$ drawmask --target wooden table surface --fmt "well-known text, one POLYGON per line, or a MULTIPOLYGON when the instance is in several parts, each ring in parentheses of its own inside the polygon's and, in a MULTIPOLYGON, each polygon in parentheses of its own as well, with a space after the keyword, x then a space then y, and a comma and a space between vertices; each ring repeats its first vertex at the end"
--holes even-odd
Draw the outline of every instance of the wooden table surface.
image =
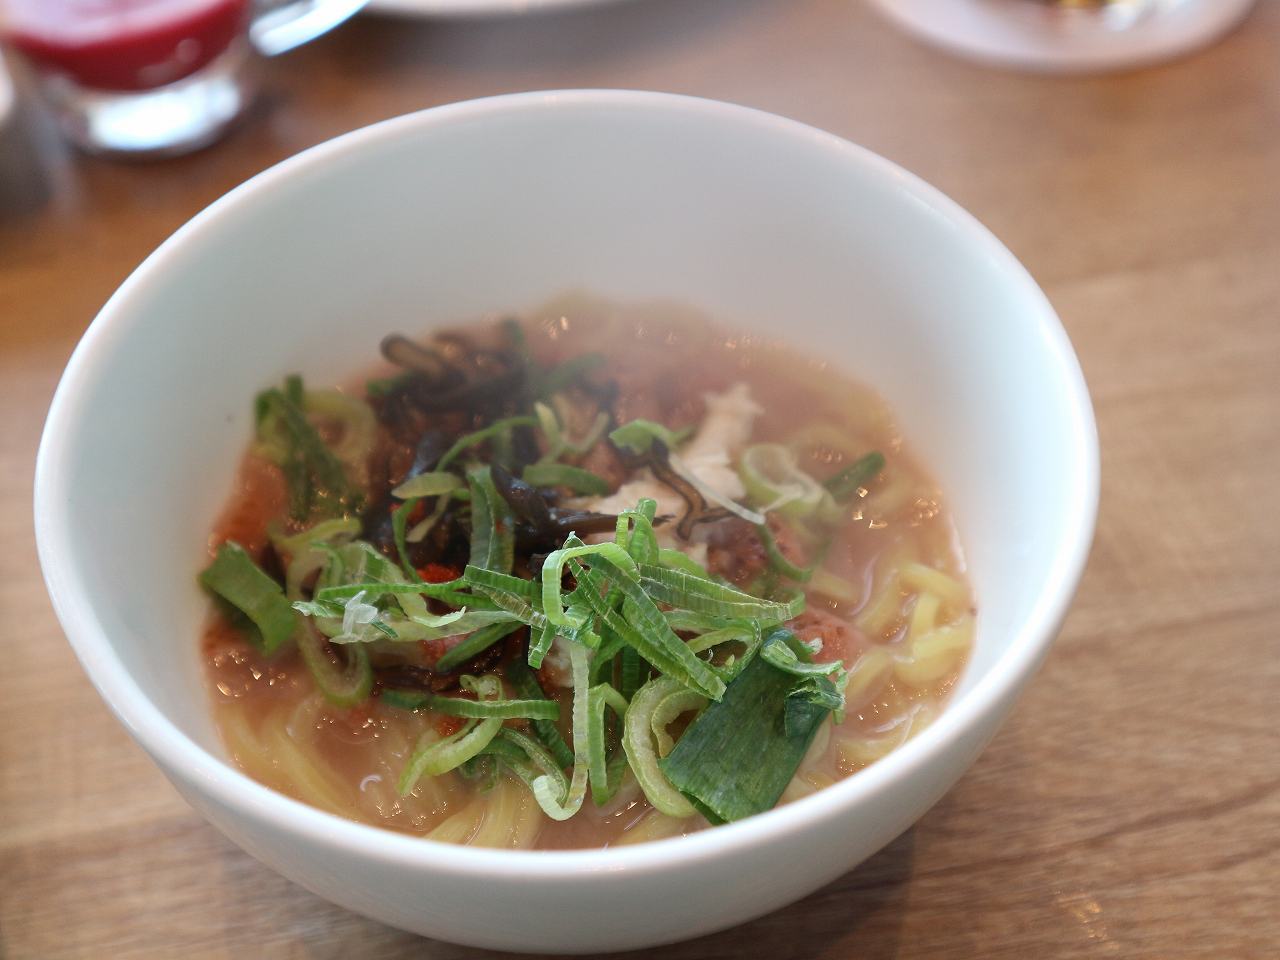
POLYGON ((33 459, 46 408, 64 362, 95 311, 138 262, 181 223, 232 186, 285 156, 354 127, 433 104, 522 89, 593 86, 657 88, 743 102, 827 128, 879 151, 941 187, 994 229, 1037 276, 1062 314, 1092 388, 1103 442, 1103 508, 1090 567, 1057 648, 999 736, 958 786, 909 832, 855 871, 797 904, 727 933, 652 953, 669 958, 1278 957, 1280 949, 1280 595, 1280 2, 1264 0, 1243 27, 1213 49, 1170 66, 1106 78, 1056 79, 992 72, 920 48, 851 0, 640 0, 578 13, 472 24, 412 23, 369 17, 272 64, 269 93, 255 116, 214 149, 177 162, 123 165, 71 155, 30 106, 0 138, 0 926, 3 958, 473 958, 491 955, 417 938, 347 913, 293 886, 241 852, 190 811, 104 708, 77 666, 52 615, 36 566, 30 507, 33 459))

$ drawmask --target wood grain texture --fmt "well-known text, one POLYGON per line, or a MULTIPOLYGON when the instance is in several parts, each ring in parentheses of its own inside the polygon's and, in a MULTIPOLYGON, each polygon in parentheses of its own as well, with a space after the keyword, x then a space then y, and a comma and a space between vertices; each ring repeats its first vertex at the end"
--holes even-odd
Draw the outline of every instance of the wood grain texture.
POLYGON ((72 156, 30 107, 0 138, 0 616, 0 956, 14 960, 101 958, 478 958, 491 955, 418 939, 329 906, 252 861, 191 812, 107 713, 75 663, 48 606, 36 566, 30 512, 32 465, 42 420, 62 365, 96 309, 153 246, 218 195, 275 161, 347 129, 432 104, 521 89, 586 86, 654 88, 740 101, 820 125, 886 154, 944 189, 992 227, 1040 278, 1068 326, 1094 393, 1103 444, 1104 490, 1097 544, 1075 608, 1050 660, 997 739, 958 786, 910 832, 858 869, 800 903, 723 935, 653 952, 664 957, 897 958, 1037 957, 1266 958, 1280 954, 1280 524, 1276 490, 1280 466, 1280 2, 1264 0, 1243 27, 1214 49, 1170 66, 1105 78, 1053 79, 985 71, 920 48, 850 0, 642 0, 575 14, 480 24, 416 24, 369 17, 272 65, 270 91, 254 117, 213 150, 176 162, 132 166, 72 156))

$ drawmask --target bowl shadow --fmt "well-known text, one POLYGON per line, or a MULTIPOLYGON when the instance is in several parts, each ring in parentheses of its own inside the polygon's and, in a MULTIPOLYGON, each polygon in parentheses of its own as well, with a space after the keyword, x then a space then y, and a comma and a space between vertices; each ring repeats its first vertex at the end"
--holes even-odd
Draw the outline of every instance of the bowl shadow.
MULTIPOLYGON (((619 960, 696 960, 752 956, 765 947, 771 960, 804 960, 822 955, 895 956, 914 867, 915 837, 914 828, 847 874, 793 904, 728 930, 671 945, 608 955, 619 960)), ((217 913, 227 918, 261 913, 265 900, 272 903, 273 923, 282 942, 289 944, 287 956, 304 960, 337 960, 357 954, 387 960, 512 960, 540 956, 546 960, 555 955, 528 955, 472 948, 422 938, 343 910, 307 893, 222 841, 223 855, 217 860, 226 881, 216 884, 222 899, 217 913)))

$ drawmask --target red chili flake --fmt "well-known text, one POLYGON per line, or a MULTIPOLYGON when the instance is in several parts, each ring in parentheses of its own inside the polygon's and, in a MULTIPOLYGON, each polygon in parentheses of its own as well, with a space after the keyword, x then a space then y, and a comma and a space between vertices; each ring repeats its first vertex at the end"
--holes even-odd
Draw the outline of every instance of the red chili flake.
POLYGON ((426 583, 444 583, 456 579, 460 573, 455 568, 441 564, 429 563, 417 569, 419 575, 426 583))
POLYGON ((435 727, 438 733, 443 737, 447 737, 452 735, 460 730, 464 726, 466 721, 462 718, 446 715, 441 715, 436 718, 435 727))

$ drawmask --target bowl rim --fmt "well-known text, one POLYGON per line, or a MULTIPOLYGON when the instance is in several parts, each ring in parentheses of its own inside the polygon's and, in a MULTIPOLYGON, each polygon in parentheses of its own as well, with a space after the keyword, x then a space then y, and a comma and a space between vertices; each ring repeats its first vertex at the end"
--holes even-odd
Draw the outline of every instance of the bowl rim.
POLYGON ((1096 426, 1085 379, 1066 333, 1048 300, 1020 262, 983 224, 941 192, 885 158, 827 131, 746 106, 675 94, 608 89, 535 91, 454 103, 385 120, 320 143, 259 173, 214 201, 173 233, 131 273, 93 319, 70 359, 53 398, 37 455, 34 485, 35 531, 43 576, 57 616, 82 667, 112 712, 166 773, 194 785, 222 806, 301 841, 359 859, 460 876, 560 880, 618 873, 659 872, 782 841, 837 819, 842 811, 937 762, 969 730, 1006 704, 1037 668, 1061 624, 1084 569, 1093 537, 1099 498, 1099 458, 1096 426), (380 147, 423 129, 540 111, 603 108, 613 111, 672 111, 699 116, 707 122, 762 127, 769 135, 807 141, 860 167, 964 237, 1005 274, 1027 305, 1026 322, 1036 324, 1067 400, 1068 436, 1075 472, 1066 509, 1079 521, 1059 547, 1033 607, 1017 629, 1008 649, 972 687, 951 701, 927 730, 870 767, 798 801, 748 819, 690 835, 622 847, 559 851, 512 851, 452 845, 403 834, 326 813, 258 783, 187 736, 152 701, 125 668, 96 615, 93 602, 75 570, 75 537, 58 505, 75 479, 67 467, 72 449, 66 441, 86 401, 85 388, 110 363, 117 344, 146 315, 132 310, 136 300, 180 252, 217 221, 234 220, 240 210, 284 184, 295 186, 336 160, 380 147))

